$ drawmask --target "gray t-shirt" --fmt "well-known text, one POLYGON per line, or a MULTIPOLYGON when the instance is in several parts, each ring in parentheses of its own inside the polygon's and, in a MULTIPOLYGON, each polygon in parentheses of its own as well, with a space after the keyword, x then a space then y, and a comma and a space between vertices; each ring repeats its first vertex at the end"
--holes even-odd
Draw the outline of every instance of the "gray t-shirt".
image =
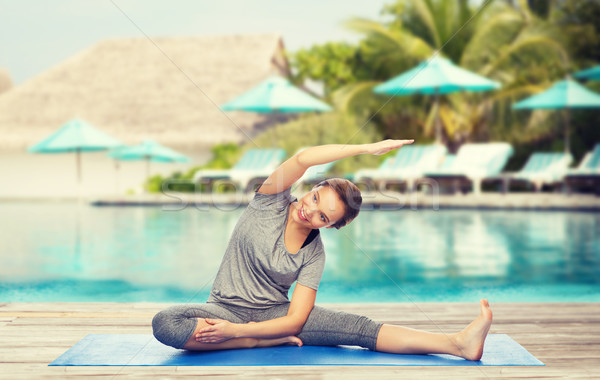
POLYGON ((290 197, 290 188, 280 193, 272 195, 257 193, 241 216, 234 229, 207 302, 219 302, 253 308, 265 308, 289 302, 288 291, 294 281, 311 288, 317 290, 323 272, 325 261, 325 252, 319 235, 293 255, 285 247, 284 238, 290 204, 297 199, 290 197))

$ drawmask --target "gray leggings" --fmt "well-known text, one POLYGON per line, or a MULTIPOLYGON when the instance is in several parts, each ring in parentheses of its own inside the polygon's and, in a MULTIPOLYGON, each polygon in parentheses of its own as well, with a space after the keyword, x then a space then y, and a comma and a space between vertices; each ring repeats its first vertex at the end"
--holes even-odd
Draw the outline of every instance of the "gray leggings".
MULTIPOLYGON (((155 315, 152 322, 154 336, 162 343, 179 349, 183 347, 195 330, 198 318, 210 318, 223 319, 235 323, 260 322, 277 318, 287 315, 289 303, 275 306, 265 309, 255 309, 218 303, 208 303, 204 304, 192 304, 172 306, 155 315)), ((327 309, 315 306, 311 312, 298 337, 307 345, 330 346, 341 345, 356 345, 375 350, 377 336, 382 325, 362 316, 327 309)))

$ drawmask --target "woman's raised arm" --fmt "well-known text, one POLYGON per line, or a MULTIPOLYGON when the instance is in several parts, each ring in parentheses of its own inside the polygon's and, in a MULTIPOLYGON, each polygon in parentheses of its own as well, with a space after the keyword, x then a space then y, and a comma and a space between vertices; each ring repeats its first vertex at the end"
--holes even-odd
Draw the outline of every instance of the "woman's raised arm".
POLYGON ((415 140, 386 140, 375 143, 355 145, 337 145, 335 144, 310 147, 296 154, 287 160, 276 169, 265 181, 258 190, 259 193, 268 194, 276 194, 288 188, 299 179, 300 179, 309 167, 327 163, 341 159, 361 154, 369 154, 380 155, 401 147, 406 144, 410 144, 415 140))

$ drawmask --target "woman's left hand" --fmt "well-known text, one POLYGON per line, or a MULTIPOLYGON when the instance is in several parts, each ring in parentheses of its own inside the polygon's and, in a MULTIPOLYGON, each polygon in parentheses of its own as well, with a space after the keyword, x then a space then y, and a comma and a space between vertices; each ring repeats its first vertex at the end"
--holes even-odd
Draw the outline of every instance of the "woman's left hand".
POLYGON ((407 144, 412 144, 415 140, 393 140, 389 139, 375 143, 367 144, 367 149, 369 154, 378 155, 382 155, 390 151, 401 147, 407 144))
POLYGON ((205 322, 209 324, 209 325, 198 332, 195 337, 197 342, 204 343, 220 343, 230 339, 235 338, 236 328, 236 324, 230 322, 225 320, 217 319, 212 319, 206 318, 205 322))

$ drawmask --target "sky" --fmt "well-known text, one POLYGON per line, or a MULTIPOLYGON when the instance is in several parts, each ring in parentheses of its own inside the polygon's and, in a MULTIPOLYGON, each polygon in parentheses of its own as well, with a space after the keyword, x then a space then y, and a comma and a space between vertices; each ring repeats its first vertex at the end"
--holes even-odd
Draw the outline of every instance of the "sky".
POLYGON ((8 70, 15 84, 19 84, 53 66, 74 54, 106 38, 157 36, 222 35, 232 34, 281 33, 286 49, 292 51, 331 41, 357 42, 361 35, 344 28, 343 22, 354 17, 359 17, 381 20, 380 12, 384 5, 394 0, 305 0, 301 1, 267 0, 37 0, 0 0, 0 67, 8 70))

